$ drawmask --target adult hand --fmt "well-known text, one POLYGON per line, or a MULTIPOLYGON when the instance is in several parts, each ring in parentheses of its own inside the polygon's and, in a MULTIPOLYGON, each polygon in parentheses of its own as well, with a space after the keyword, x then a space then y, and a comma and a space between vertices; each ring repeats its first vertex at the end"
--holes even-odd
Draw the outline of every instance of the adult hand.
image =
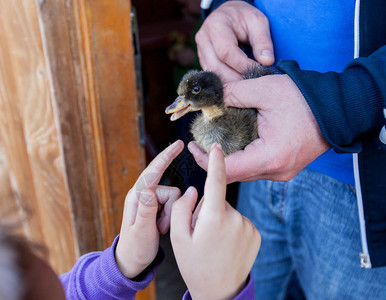
MULTIPOLYGON (((286 75, 271 75, 258 78, 229 83, 225 89, 225 103, 230 106, 255 108, 259 109, 257 118, 259 138, 248 145, 245 149, 231 154, 225 158, 228 183, 238 181, 250 181, 264 179, 280 181, 287 181, 294 177, 297 173, 330 148, 329 144, 324 140, 317 123, 305 99, 293 81, 286 75)), ((200 149, 196 143, 191 142, 188 146, 196 161, 202 168, 207 169, 208 163, 208 155, 200 149)))
POLYGON ((176 141, 157 156, 142 173, 133 187, 126 196, 120 235, 115 254, 116 261, 119 268, 124 275, 129 278, 134 278, 144 270, 154 259, 158 251, 159 245, 159 233, 165 234, 169 228, 172 203, 180 197, 180 192, 178 188, 162 186, 158 185, 163 173, 173 160, 182 150, 184 146, 183 141, 176 141), (160 215, 157 221, 157 214, 160 215))
POLYGON ((265 15, 253 6, 243 1, 228 1, 219 7, 209 15, 197 33, 195 38, 197 45, 197 49, 201 67, 205 70, 213 71, 221 75, 225 82, 240 80, 247 67, 254 63, 239 47, 239 43, 249 44, 252 48, 255 59, 260 63, 264 65, 270 65, 274 63, 273 46, 270 34, 269 23, 265 15))
POLYGON ((172 211, 170 236, 175 257, 181 274, 188 288, 193 299, 232 299, 244 288, 248 275, 259 250, 261 239, 260 234, 252 223, 233 208, 225 201, 226 187, 226 182, 224 158, 220 145, 214 144, 210 153, 208 174, 204 191, 204 198, 200 203, 197 218, 194 222, 192 213, 197 199, 197 191, 191 186, 182 197, 173 204, 172 211))

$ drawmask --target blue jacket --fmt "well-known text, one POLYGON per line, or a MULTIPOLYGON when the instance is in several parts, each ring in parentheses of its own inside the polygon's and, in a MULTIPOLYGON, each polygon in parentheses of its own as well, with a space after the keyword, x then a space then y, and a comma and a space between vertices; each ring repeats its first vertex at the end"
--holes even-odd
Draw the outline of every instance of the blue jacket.
MULTIPOLYGON (((318 123, 324 137, 337 152, 346 153, 353 153, 355 178, 362 240, 361 266, 366 268, 386 266, 386 94, 386 2, 382 0, 356 0, 355 46, 356 58, 351 61, 341 73, 332 72, 324 73, 300 70, 298 64, 294 61, 279 61, 277 66, 280 71, 289 75, 299 88, 309 105, 318 123)), ((203 10, 204 17, 227 0, 214 0, 209 9, 203 10)), ((253 5, 253 1, 242 0, 249 3, 253 5)))

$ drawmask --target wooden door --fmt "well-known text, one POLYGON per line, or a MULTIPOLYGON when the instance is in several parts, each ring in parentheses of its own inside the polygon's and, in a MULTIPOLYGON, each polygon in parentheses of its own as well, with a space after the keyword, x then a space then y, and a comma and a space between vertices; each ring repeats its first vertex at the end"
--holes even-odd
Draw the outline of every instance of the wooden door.
MULTIPOLYGON (((131 27, 131 4, 129 0, 58 0, 48 1, 0 0, 0 177, 1 215, 22 223, 22 232, 33 241, 46 246, 49 251, 49 261, 58 274, 68 271, 80 255, 90 251, 101 250, 109 246, 120 229, 124 197, 146 164, 138 125, 141 117, 141 109, 135 73, 135 63, 131 27)), ((155 299, 153 285, 138 296, 138 299, 155 299)))

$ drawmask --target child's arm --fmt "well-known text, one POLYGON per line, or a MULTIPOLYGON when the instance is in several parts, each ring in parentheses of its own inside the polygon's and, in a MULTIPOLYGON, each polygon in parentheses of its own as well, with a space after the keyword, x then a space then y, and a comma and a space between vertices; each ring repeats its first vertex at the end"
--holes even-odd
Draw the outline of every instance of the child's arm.
POLYGON ((159 233, 165 234, 169 230, 171 209, 173 202, 180 197, 180 192, 178 188, 172 187, 159 186, 158 184, 164 172, 174 159, 182 150, 184 146, 183 141, 177 141, 162 152, 156 157, 142 173, 133 187, 126 196, 122 223, 120 237, 115 253, 115 257, 119 268, 124 275, 129 278, 134 278, 144 270, 155 259, 159 246, 159 233), (158 221, 157 219, 157 213, 161 212, 158 221))
POLYGON ((131 300, 135 299, 136 292, 147 287, 154 278, 154 274, 163 259, 164 255, 161 249, 149 268, 139 276, 132 280, 124 276, 117 266, 114 253, 119 237, 114 240, 113 245, 102 252, 91 252, 86 254, 79 258, 70 272, 61 275, 60 278, 67 299, 75 300, 76 299, 126 299, 131 300))
POLYGON ((60 277, 68 299, 134 299, 137 291, 143 289, 152 281, 156 269, 163 259, 164 253, 159 247, 159 233, 166 233, 170 224, 171 207, 173 202, 180 197, 180 192, 177 188, 160 186, 158 184, 163 173, 173 160, 183 149, 182 141, 177 141, 160 153, 142 173, 133 187, 128 193, 126 197, 120 236, 116 238, 112 246, 104 251, 88 253, 79 259, 71 271, 60 277))
POLYGON ((171 239, 174 252, 180 272, 191 293, 185 295, 185 299, 190 299, 190 295, 195 299, 254 299, 253 283, 248 275, 259 250, 261 239, 260 234, 252 223, 229 205, 225 200, 226 188, 226 178, 224 158, 219 144, 212 146, 209 157, 208 175, 205 186, 204 197, 199 204, 194 214, 192 214, 197 198, 197 191, 191 187, 186 192, 173 206, 171 220, 171 239))

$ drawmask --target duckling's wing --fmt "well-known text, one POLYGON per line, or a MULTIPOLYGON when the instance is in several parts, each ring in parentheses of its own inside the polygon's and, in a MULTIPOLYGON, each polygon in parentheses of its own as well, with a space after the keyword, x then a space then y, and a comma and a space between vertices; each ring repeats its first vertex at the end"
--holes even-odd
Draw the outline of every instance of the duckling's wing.
POLYGON ((228 154, 243 149, 254 140, 258 138, 257 127, 257 110, 252 109, 229 108, 221 123, 216 125, 219 127, 223 127, 222 130, 225 134, 225 145, 222 145, 228 154))
POLYGON ((245 109, 234 107, 228 107, 228 113, 227 115, 228 121, 231 126, 236 132, 236 134, 241 133, 243 134, 243 138, 249 142, 246 145, 258 137, 257 130, 257 110, 251 108, 245 109))

